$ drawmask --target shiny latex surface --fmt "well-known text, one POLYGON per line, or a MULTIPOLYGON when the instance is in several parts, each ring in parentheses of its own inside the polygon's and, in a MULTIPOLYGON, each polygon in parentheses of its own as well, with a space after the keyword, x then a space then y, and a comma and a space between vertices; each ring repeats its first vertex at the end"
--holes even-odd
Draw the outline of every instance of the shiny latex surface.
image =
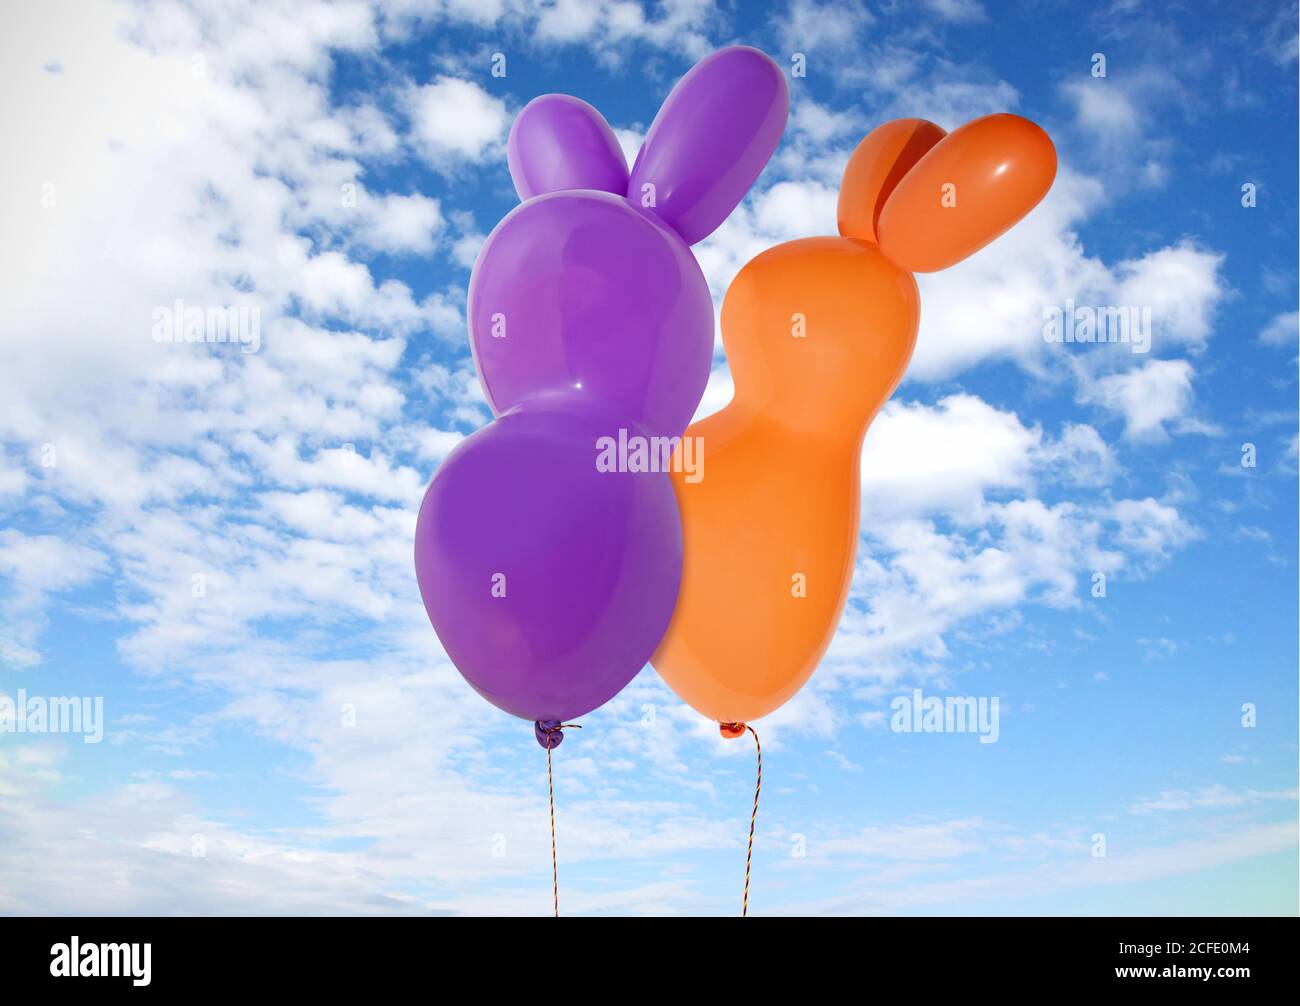
POLYGON ((968 122, 939 141, 897 182, 880 212, 877 226, 880 248, 899 266, 915 273, 942 270, 974 254, 1018 222, 1046 195, 1055 177, 1057 160, 1054 146, 1045 132, 1032 121, 1002 112, 968 122))
POLYGON ((704 478, 692 484, 678 473, 672 477, 682 515, 685 558, 682 583, 672 624, 651 662, 676 693, 704 715, 721 722, 748 721, 777 709, 806 682, 828 645, 842 612, 853 568, 858 525, 860 447, 867 425, 900 380, 913 348, 920 313, 913 277, 888 261, 873 243, 824 236, 790 242, 765 251, 745 266, 726 295, 722 313, 723 337, 736 385, 735 400, 724 409, 692 425, 686 434, 703 438, 704 478))
POLYGON ((713 305, 705 278, 686 244, 665 224, 620 196, 592 191, 563 191, 528 200, 505 217, 487 238, 471 276, 468 305, 472 349, 479 374, 492 409, 499 414, 546 391, 569 390, 658 435, 679 435, 689 421, 708 381, 714 334, 713 305))
POLYGON ((483 697, 509 713, 534 721, 566 721, 595 709, 618 693, 644 666, 665 630, 677 594, 682 559, 679 515, 670 482, 665 475, 599 471, 595 463, 597 438, 615 434, 621 422, 556 395, 543 406, 524 406, 497 419, 463 441, 440 466, 420 507, 415 538, 415 569, 425 607, 443 645, 462 675, 483 697))

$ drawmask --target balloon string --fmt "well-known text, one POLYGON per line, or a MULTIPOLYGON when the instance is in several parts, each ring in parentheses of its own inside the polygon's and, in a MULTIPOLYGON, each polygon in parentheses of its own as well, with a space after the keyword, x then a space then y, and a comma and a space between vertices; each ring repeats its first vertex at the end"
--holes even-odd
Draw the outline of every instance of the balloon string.
POLYGON ((551 737, 569 727, 581 729, 579 724, 560 724, 556 727, 544 729, 547 740, 546 748, 547 754, 548 790, 550 809, 550 825, 553 871, 553 896, 554 916, 559 918, 558 901, 558 871, 555 830, 555 816, 551 753, 552 749, 551 737))
POLYGON ((558 903, 558 874, 556 848, 555 831, 554 797, 553 792, 551 748, 551 732, 547 731, 547 748, 548 790, 550 806, 550 823, 553 869, 553 893, 554 913, 555 917, 559 918, 558 903))
POLYGON ((736 722, 723 724, 722 726, 736 735, 745 729, 753 735, 756 747, 757 761, 757 776, 754 802, 749 833, 746 861, 744 891, 742 907, 742 917, 747 917, 748 900, 753 844, 760 795, 761 791, 762 765, 761 743, 757 732, 748 724, 736 722))

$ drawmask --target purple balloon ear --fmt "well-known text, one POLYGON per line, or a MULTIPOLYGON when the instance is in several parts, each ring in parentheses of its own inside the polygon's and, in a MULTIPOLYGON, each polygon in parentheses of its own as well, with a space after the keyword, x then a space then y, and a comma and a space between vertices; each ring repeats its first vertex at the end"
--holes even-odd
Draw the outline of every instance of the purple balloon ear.
POLYGON ((761 51, 737 45, 718 51, 695 65, 675 86, 652 124, 632 170, 627 193, 630 201, 652 210, 691 245, 712 233, 741 201, 773 153, 785 127, 790 103, 783 70, 761 51))
POLYGON ((598 111, 587 103, 569 95, 549 94, 533 99, 517 116, 510 131, 507 152, 510 173, 521 201, 549 192, 574 189, 593 189, 621 195, 626 192, 628 180, 626 160, 610 127, 598 111))

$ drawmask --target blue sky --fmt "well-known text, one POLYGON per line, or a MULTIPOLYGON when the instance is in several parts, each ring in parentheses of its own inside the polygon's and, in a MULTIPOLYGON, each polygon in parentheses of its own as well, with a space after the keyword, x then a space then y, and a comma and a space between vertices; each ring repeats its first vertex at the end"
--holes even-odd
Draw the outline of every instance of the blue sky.
MULTIPOLYGON (((863 531, 848 611, 824 663, 795 701, 760 724, 766 757, 750 907, 756 914, 1271 913, 1297 912, 1297 53, 1295 4, 1206 5, 932 2, 851 5, 562 2, 228 3, 44 4, 9 13, 2 43, 5 210, 0 355, 0 694, 103 697, 106 736, 0 734, 0 912, 547 913, 551 905, 544 759, 527 727, 482 702, 445 658, 421 608, 410 563, 415 507, 440 459, 489 417, 472 369, 464 323, 465 284, 481 239, 515 203, 503 147, 512 116, 537 93, 567 91, 597 104, 632 154, 671 85, 701 55, 735 41, 807 60, 781 147, 744 204, 696 252, 718 300, 743 262, 782 240, 834 232, 836 190, 847 153, 878 122, 921 115, 949 128, 990 111, 1017 111, 1048 128, 1062 159, 1054 192, 1014 231, 954 270, 921 278, 923 323, 909 376, 869 433, 862 465, 863 531), (1046 343, 1042 312, 1067 301, 1151 309, 1151 350, 1046 343), (893 732, 890 701, 919 687, 928 695, 998 698, 999 738, 893 732), (178 298, 191 305, 257 307, 260 347, 155 342, 151 318, 178 298)), ((587 717, 556 758, 562 908, 569 913, 732 914, 738 910, 753 767, 751 745, 725 742, 647 669, 611 704, 587 717)), ((720 346, 702 413, 722 407, 731 390, 720 346)))

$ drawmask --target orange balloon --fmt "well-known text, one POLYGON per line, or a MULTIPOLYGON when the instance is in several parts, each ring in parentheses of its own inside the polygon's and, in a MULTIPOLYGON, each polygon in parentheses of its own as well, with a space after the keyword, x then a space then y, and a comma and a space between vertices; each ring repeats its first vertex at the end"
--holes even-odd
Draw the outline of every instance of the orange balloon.
POLYGON ((651 662, 676 693, 706 716, 721 722, 748 721, 778 708, 806 682, 829 644, 848 593, 858 535, 859 457, 866 426, 900 380, 912 351, 919 318, 918 294, 913 277, 888 261, 875 244, 822 236, 793 241, 762 252, 741 270, 725 297, 722 313, 723 338, 736 387, 734 402, 686 430, 703 444, 702 479, 690 483, 680 472, 673 476, 683 523, 684 569, 674 619, 651 662))
MULTIPOLYGON (((903 262, 930 264, 950 258, 960 246, 975 250, 1028 211, 1043 193, 1029 200, 1025 130, 979 120, 947 136, 933 123, 911 119, 884 124, 862 142, 846 168, 838 215, 842 237, 814 237, 789 242, 760 253, 741 270, 723 300, 722 335, 735 386, 733 402, 685 431, 702 445, 695 474, 677 471, 672 476, 683 523, 684 567, 676 610, 652 663, 678 695, 707 717, 728 725, 756 719, 781 706, 808 680, 829 645, 847 598, 858 539, 861 447, 868 425, 900 381, 913 350, 919 321, 918 290, 903 262), (936 231, 925 196, 936 170, 959 183, 962 196, 978 203, 980 192, 997 204, 981 215, 988 237, 976 244, 970 226, 953 236, 950 217, 936 231), (988 176, 982 156, 1001 137, 1009 144, 1008 172, 1020 181, 1015 199, 1000 175, 988 176), (915 231, 903 235, 909 212, 918 215, 915 231), (914 173, 924 170, 923 183, 911 184, 914 173)), ((1055 162, 1045 180, 1040 156, 1034 176, 1041 187, 1050 184, 1055 162)))
POLYGON ((942 270, 978 251, 1019 221, 1046 195, 1055 177, 1057 162, 1054 146, 1046 133, 1031 120, 1002 112, 971 121, 937 142, 899 181, 886 198, 876 226, 881 249, 895 262, 912 273, 942 270))

